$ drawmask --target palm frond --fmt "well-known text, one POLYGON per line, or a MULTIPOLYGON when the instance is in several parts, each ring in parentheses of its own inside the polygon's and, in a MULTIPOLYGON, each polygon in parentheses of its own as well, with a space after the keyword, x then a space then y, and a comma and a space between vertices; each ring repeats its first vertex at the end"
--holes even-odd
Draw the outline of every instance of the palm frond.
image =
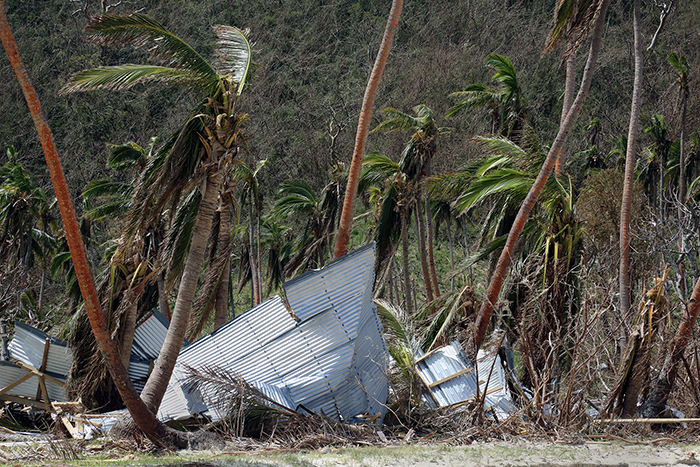
POLYGON ((232 79, 238 84, 237 95, 241 95, 251 64, 251 57, 252 55, 251 46, 247 38, 246 32, 232 26, 217 25, 213 28, 219 38, 216 51, 217 59, 214 65, 222 75, 231 75, 232 79))
POLYGON ((169 31, 154 19, 144 14, 136 13, 124 14, 107 14, 94 17, 86 27, 85 31, 89 38, 95 42, 106 45, 132 45, 136 48, 147 47, 152 58, 165 61, 171 67, 188 70, 197 75, 209 80, 214 80, 218 79, 216 72, 209 63, 205 60, 190 46, 180 38, 169 31))
POLYGON ((390 133, 388 132, 406 131, 414 128, 419 125, 417 119, 410 115, 404 113, 393 108, 386 108, 381 111, 388 119, 380 123, 372 132, 378 131, 390 133))
POLYGON ((509 139, 502 136, 485 137, 481 136, 479 137, 473 138, 492 154, 499 155, 505 155, 518 157, 519 156, 525 157, 528 154, 520 146, 509 139))
POLYGON ((72 76, 66 85, 60 90, 59 94, 64 95, 72 92, 87 91, 99 89, 106 89, 115 91, 127 89, 139 84, 157 81, 169 84, 197 88, 203 86, 212 85, 212 81, 206 76, 192 70, 158 66, 126 64, 127 65, 107 66, 82 71, 72 76))
POLYGON ((119 171, 132 169, 140 163, 145 161, 147 154, 146 150, 134 142, 130 142, 122 144, 112 144, 108 143, 107 145, 111 150, 107 165, 112 168, 119 171))
POLYGON ((474 181, 470 188, 463 193, 454 203, 455 208, 459 213, 464 212, 484 200, 493 195, 508 192, 518 197, 526 195, 534 180, 531 174, 527 174, 517 170, 511 169, 501 169, 490 173, 474 181))

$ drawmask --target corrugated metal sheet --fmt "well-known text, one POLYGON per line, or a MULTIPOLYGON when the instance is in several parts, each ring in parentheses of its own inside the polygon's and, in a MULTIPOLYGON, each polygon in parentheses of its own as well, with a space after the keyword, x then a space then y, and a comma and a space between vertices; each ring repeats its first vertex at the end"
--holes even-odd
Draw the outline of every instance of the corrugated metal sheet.
MULTIPOLYGON (((375 247, 371 244, 317 270, 308 272, 285 285, 286 298, 298 321, 294 320, 280 297, 274 297, 231 321, 218 330, 183 349, 178 357, 177 376, 172 379, 161 406, 159 417, 164 420, 187 418, 196 412, 186 408, 182 397, 208 401, 212 395, 191 394, 183 389, 183 374, 185 365, 193 367, 216 366, 241 375, 247 382, 284 407, 295 409, 301 405, 312 411, 323 411, 326 415, 346 419, 368 412, 384 414, 388 391, 387 367, 388 353, 382 335, 382 328, 372 301, 375 247)), ((206 413, 214 419, 221 417, 213 408, 206 413)))
MULTIPOLYGON (((12 358, 38 369, 41 369, 47 343, 48 349, 44 373, 65 383, 72 361, 72 354, 68 346, 64 341, 51 337, 39 330, 20 322, 15 322, 15 331, 14 336, 8 347, 12 358)), ((25 376, 27 372, 11 362, 0 362, 0 388, 5 387, 25 376)), ((30 398, 43 397, 38 391, 39 387, 39 381, 37 377, 32 377, 8 391, 8 395, 22 396, 30 398)), ((46 384, 49 397, 51 401, 67 401, 65 388, 46 379, 46 384)))
POLYGON ((436 350, 424 356, 420 354, 416 368, 422 378, 431 388, 432 398, 430 394, 424 394, 424 400, 431 406, 435 407, 435 400, 440 407, 445 407, 467 401, 477 395, 477 376, 479 395, 486 393, 484 407, 487 412, 494 413, 500 417, 512 413, 513 408, 511 395, 509 391, 505 372, 499 358, 496 354, 488 354, 482 350, 478 351, 476 371, 463 353, 458 342, 453 342, 449 345, 436 350))
POLYGON ((15 330, 14 337, 8 346, 11 357, 33 366, 38 369, 41 368, 47 339, 49 343, 49 351, 46 362, 45 372, 54 377, 65 380, 66 376, 69 372, 73 361, 71 352, 66 342, 50 336, 44 332, 23 323, 17 321, 15 324, 15 330))
POLYGON ((154 308, 140 319, 137 323, 132 348, 132 357, 135 356, 142 360, 154 360, 158 356, 168 330, 169 322, 158 310, 154 308))
MULTIPOLYGON (((0 388, 4 387, 14 382, 27 375, 27 372, 12 363, 8 362, 0 361, 0 388)), ((33 399, 37 397, 39 386, 39 382, 37 377, 32 377, 11 389, 8 394, 16 396, 21 396, 33 399)), ((65 388, 46 379, 47 392, 51 401, 66 401, 67 399, 65 388)), ((43 399, 43 394, 39 397, 43 399)))

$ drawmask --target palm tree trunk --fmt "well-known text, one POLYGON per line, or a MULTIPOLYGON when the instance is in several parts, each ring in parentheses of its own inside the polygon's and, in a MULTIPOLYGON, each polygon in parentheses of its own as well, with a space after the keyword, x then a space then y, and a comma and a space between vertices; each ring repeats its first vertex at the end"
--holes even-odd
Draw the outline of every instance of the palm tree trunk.
POLYGON ((654 382, 650 394, 634 416, 641 418, 651 418, 658 417, 665 409, 665 405, 673 386, 680 362, 682 361, 684 352, 692 336, 700 308, 700 280, 699 278, 694 287, 692 295, 688 304, 688 308, 674 338, 671 342, 669 350, 660 373, 654 382))
MULTIPOLYGON (((190 247, 180 283, 175 306, 173 310, 171 322, 167 334, 152 372, 140 396, 152 412, 157 412, 168 385, 189 324, 190 314, 203 261, 221 184, 223 178, 221 172, 217 171, 208 175, 205 191, 202 196, 193 231, 190 247)), ((221 147, 214 150, 223 154, 225 149, 221 147)), ((217 156, 212 160, 218 160, 217 156)))
MULTIPOLYGON (((454 254, 453 235, 451 225, 451 217, 448 217, 447 222, 447 226, 448 240, 450 255, 450 270, 454 272, 454 254)), ((454 291, 455 285, 455 279, 453 274, 450 280, 450 291, 454 291)))
MULTIPOLYGON (((620 297, 620 312, 622 320, 627 321, 631 307, 629 269, 630 243, 629 231, 630 227, 634 169, 636 161, 636 150, 643 70, 643 62, 640 27, 639 22, 639 0, 635 0, 634 9, 634 39, 635 75, 628 133, 628 142, 626 156, 625 174, 622 201, 620 227, 620 262, 619 275, 620 297)), ((620 348, 624 351, 627 343, 620 341, 620 348)), ((623 333, 628 328, 623 323, 623 333)))
POLYGON ((120 342, 120 354, 123 366, 127 372, 129 368, 131 352, 135 333, 138 308, 138 300, 136 299, 129 306, 125 313, 123 328, 121 334, 122 338, 120 342))
POLYGON ((492 314, 509 267, 514 247, 537 200, 553 168, 556 156, 564 145, 587 96, 601 45, 606 13, 610 0, 603 0, 601 6, 599 14, 594 27, 589 54, 578 93, 567 115, 564 123, 560 128, 541 170, 538 176, 522 204, 509 233, 506 243, 501 254, 475 324, 474 342, 473 355, 476 355, 476 350, 481 346, 487 326, 492 314))
POLYGON ((401 218, 402 228, 401 232, 402 250, 402 260, 405 303, 406 311, 410 317, 413 313, 412 292, 410 273, 409 258, 408 250, 409 246, 408 234, 409 232, 409 226, 407 208, 406 206, 401 206, 401 218))
MULTIPOLYGON (((214 318, 214 328, 217 329, 227 322, 228 318, 228 291, 230 279, 230 273, 231 267, 230 262, 230 258, 228 258, 217 287, 214 318)), ((220 213, 219 252, 228 251, 227 247, 231 240, 230 230, 231 228, 231 218, 230 207, 227 205, 223 207, 220 213)))
POLYGON ((687 116, 687 103, 688 97, 687 93, 684 93, 682 103, 682 113, 681 120, 679 158, 680 167, 679 194, 681 206, 681 210, 678 212, 682 212, 682 206, 685 201, 685 193, 686 189, 685 184, 685 176, 686 178, 685 170, 686 166, 685 153, 685 131, 687 116))
POLYGON ((167 292, 165 286, 165 281, 164 272, 160 271, 158 274, 157 278, 158 300, 159 304, 160 312, 165 315, 169 322, 172 319, 171 314, 167 298, 167 292))
POLYGON ((428 303, 432 302, 434 298, 432 284, 428 262, 426 245, 425 220, 423 216, 421 205, 421 192, 420 188, 417 192, 415 201, 416 213, 415 211, 416 218, 419 255, 420 264, 426 290, 426 294, 428 303))
MULTIPOLYGON (((84 298, 86 311, 99 348, 105 355, 105 362, 123 401, 140 430, 156 444, 163 445, 167 438, 166 428, 147 407, 139 397, 122 364, 116 344, 111 338, 108 327, 101 312, 100 304, 80 232, 75 212, 63 170, 48 123, 26 69, 21 60, 17 46, 7 19, 4 0, 0 0, 0 38, 24 94, 44 152, 62 219, 78 282, 84 298)), ((181 446, 177 443, 178 438, 171 438, 177 448, 181 446)))
MULTIPOLYGON (((573 102, 576 77, 576 54, 574 53, 566 60, 566 71, 565 88, 562 112, 560 122, 560 126, 563 125, 569 110, 573 102)), ((563 145, 557 156, 555 167, 555 177, 559 178, 563 172, 563 151, 564 147, 563 145)))
POLYGON ((430 276, 435 297, 440 297, 440 293, 436 271, 434 256, 433 239, 433 230, 432 217, 430 211, 430 200, 429 195, 425 195, 425 202, 426 224, 427 251, 430 276))
POLYGON ((354 150, 348 176, 348 181, 341 213, 334 254, 334 258, 339 258, 347 253, 355 209, 355 204, 367 137, 371 118, 372 110, 376 94, 391 47, 403 5, 403 0, 392 0, 392 5, 382 41, 365 92, 359 118, 354 150))
POLYGON ((251 300, 254 307, 260 303, 260 284, 258 280, 259 276, 257 270, 259 266, 257 263, 257 256, 255 250, 256 241, 255 240, 256 236, 255 232, 256 220, 255 222, 254 194, 251 188, 249 210, 250 225, 249 226, 249 260, 251 272, 251 292, 252 296, 251 300))

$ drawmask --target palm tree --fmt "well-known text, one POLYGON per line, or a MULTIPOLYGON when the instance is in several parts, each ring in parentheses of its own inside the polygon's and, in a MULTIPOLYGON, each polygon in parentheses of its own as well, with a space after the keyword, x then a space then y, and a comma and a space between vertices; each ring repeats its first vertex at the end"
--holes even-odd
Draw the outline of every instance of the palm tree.
POLYGON ((176 140, 162 162, 155 184, 150 187, 151 194, 146 199, 148 207, 153 199, 157 208, 164 205, 174 192, 186 186, 197 186, 199 198, 197 214, 168 333, 155 366, 142 392, 143 401, 153 412, 158 409, 171 375, 189 323, 193 300, 206 248, 207 241, 223 178, 237 154, 241 139, 240 123, 244 118, 235 113, 236 102, 242 91, 250 65, 251 50, 245 34, 237 28, 218 25, 213 28, 218 36, 216 65, 212 66, 187 44, 150 17, 137 13, 126 15, 103 15, 92 19, 85 30, 93 41, 108 45, 132 44, 137 47, 147 46, 152 57, 164 61, 166 66, 146 65, 134 65, 106 66, 81 72, 72 77, 63 89, 63 93, 99 89, 122 90, 143 83, 158 81, 171 85, 182 85, 206 94, 206 100, 182 128, 176 140))
POLYGON ((260 188, 258 175, 262 169, 266 164, 267 160, 259 160, 254 169, 245 164, 243 161, 237 161, 235 169, 235 177, 241 181, 243 186, 241 205, 246 204, 246 198, 248 202, 249 226, 249 236, 248 263, 250 268, 252 289, 251 294, 251 306, 255 306, 262 302, 262 289, 260 255, 260 219, 262 207, 262 194, 260 188))
POLYGON ((79 283, 83 294, 90 323, 101 351, 107 356, 106 362, 122 398, 139 429, 147 436, 159 445, 169 444, 177 447, 186 446, 181 437, 170 434, 165 426, 157 420, 154 414, 138 396, 121 362, 116 344, 112 340, 100 309, 100 304, 78 226, 77 220, 66 181, 50 128, 26 69, 23 64, 6 16, 4 0, 0 0, 0 38, 22 89, 35 125, 46 158, 64 225, 66 236, 72 255, 79 283))
MULTIPOLYGON (((631 211, 634 170, 636 159, 636 149, 639 121, 642 78, 643 54, 642 50, 640 24, 640 0, 635 0, 634 7, 634 46, 635 68, 634 83, 627 140, 627 146, 625 172, 620 219, 620 259, 619 276, 620 298, 620 312, 623 321, 627 321, 631 306, 631 287, 629 275, 630 263, 630 237, 629 233, 631 218, 631 211)), ((627 342, 622 342, 620 347, 623 351, 627 342)), ((663 212, 663 204, 659 207, 663 212)))
MULTIPOLYGON (((590 33, 596 15, 600 6, 600 1, 577 2, 573 0, 561 0, 556 3, 554 15, 554 25, 548 36, 545 47, 544 54, 550 52, 564 41, 565 45, 563 56, 563 60, 566 64, 566 70, 565 89, 560 126, 563 124, 573 102, 576 76, 576 54, 585 39, 590 33)), ((559 177, 563 170, 563 145, 557 156, 555 167, 555 176, 559 177)))
POLYGON ((370 153, 365 157, 361 179, 363 185, 378 187, 377 200, 381 205, 380 217, 375 232, 375 239, 377 243, 377 268, 389 267, 395 250, 395 245, 400 234, 402 253, 403 282, 405 298, 405 310, 410 316, 413 312, 412 290, 409 260, 409 231, 412 209, 415 205, 415 181, 410 179, 403 171, 400 164, 385 156, 375 153, 370 153))
POLYGON ((54 201, 48 199, 44 191, 35 185, 30 174, 19 162, 15 162, 17 155, 16 150, 11 145, 6 152, 9 160, 0 170, 0 244, 4 245, 0 253, 0 262, 4 262, 12 268, 19 264, 28 269, 32 268, 38 260, 41 268, 41 279, 35 319, 40 321, 42 317, 43 296, 50 259, 56 247, 56 239, 53 233, 56 227, 53 214, 54 201))
POLYGON ((347 253, 355 210, 355 206, 365 148, 375 97, 391 47, 403 6, 403 0, 392 0, 392 5, 382 41, 365 92, 359 118, 354 150, 349 171, 348 178, 335 247, 334 258, 339 258, 347 253))
POLYGON ((429 207, 430 205, 429 196, 426 195, 424 203, 421 186, 424 179, 430 175, 430 169, 431 161, 436 151, 436 138, 441 130, 436 125, 432 115, 432 111, 426 105, 419 105, 413 108, 416 117, 404 113, 392 108, 387 108, 382 111, 388 118, 377 126, 373 131, 391 132, 402 131, 408 131, 413 132, 411 138, 403 150, 399 166, 407 181, 415 186, 415 202, 416 216, 419 233, 419 241, 420 260, 429 302, 433 300, 433 292, 439 297, 438 282, 435 267, 432 245, 432 218, 429 207), (421 204, 425 204, 425 217, 423 217, 421 204))
POLYGON ((553 168, 557 155, 565 143, 582 107, 589 90, 595 65, 601 45, 606 12, 609 4, 609 0, 602 0, 595 21, 592 34, 592 39, 587 62, 577 96, 568 112, 563 125, 561 125, 537 178, 524 201, 516 217, 498 261, 494 274, 489 286, 475 325, 474 344, 473 353, 475 355, 482 342, 508 269, 510 265, 515 245, 535 204, 541 193, 553 168))
POLYGON ((446 116, 451 117, 465 110, 480 107, 486 107, 491 117, 491 132, 513 140, 517 142, 522 126, 523 105, 522 100, 522 90, 518 82, 514 66, 507 57, 496 54, 491 54, 486 63, 497 70, 492 79, 499 83, 499 87, 491 88, 483 84, 473 84, 461 91, 449 95, 453 97, 462 97, 461 101, 450 109, 446 116))
POLYGON ((680 141, 680 157, 679 164, 680 168, 679 181, 679 197, 681 202, 685 202, 685 196, 686 192, 685 183, 685 171, 686 167, 685 148, 685 131, 687 116, 687 104, 689 97, 689 64, 683 55, 679 56, 673 52, 669 54, 668 61, 675 68, 677 75, 677 80, 679 91, 679 95, 681 102, 681 118, 680 141))
POLYGON ((288 181, 281 186, 278 193, 284 196, 275 202, 274 215, 279 218, 306 218, 307 222, 302 235, 296 248, 296 252, 286 265, 285 274, 288 278, 314 262, 317 268, 323 267, 327 255, 331 237, 334 231, 339 205, 339 191, 340 187, 336 180, 332 180, 323 190, 320 198, 306 181, 288 181))

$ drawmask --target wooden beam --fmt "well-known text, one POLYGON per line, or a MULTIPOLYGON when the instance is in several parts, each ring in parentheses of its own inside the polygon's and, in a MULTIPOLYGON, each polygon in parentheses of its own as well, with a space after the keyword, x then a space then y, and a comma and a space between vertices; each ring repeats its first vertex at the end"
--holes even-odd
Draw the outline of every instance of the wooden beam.
POLYGON ((677 418, 639 418, 635 419, 634 418, 630 419, 598 419, 593 422, 600 423, 609 423, 613 424, 626 423, 654 424, 669 423, 696 423, 700 422, 700 418, 685 418, 681 419, 677 418))
POLYGON ((15 363, 21 368, 38 376, 44 377, 47 380, 62 387, 65 387, 65 382, 61 381, 60 380, 42 372, 38 370, 32 366, 21 362, 15 363))
POLYGON ((432 388, 449 381, 453 379, 469 373, 474 369, 472 368, 468 368, 470 369, 465 369, 458 372, 454 374, 441 379, 429 385, 432 388))
POLYGON ((21 378, 14 382, 8 385, 1 389, 0 390, 0 395, 4 395, 5 394, 9 391, 35 375, 34 374, 30 372, 23 376, 21 378))

